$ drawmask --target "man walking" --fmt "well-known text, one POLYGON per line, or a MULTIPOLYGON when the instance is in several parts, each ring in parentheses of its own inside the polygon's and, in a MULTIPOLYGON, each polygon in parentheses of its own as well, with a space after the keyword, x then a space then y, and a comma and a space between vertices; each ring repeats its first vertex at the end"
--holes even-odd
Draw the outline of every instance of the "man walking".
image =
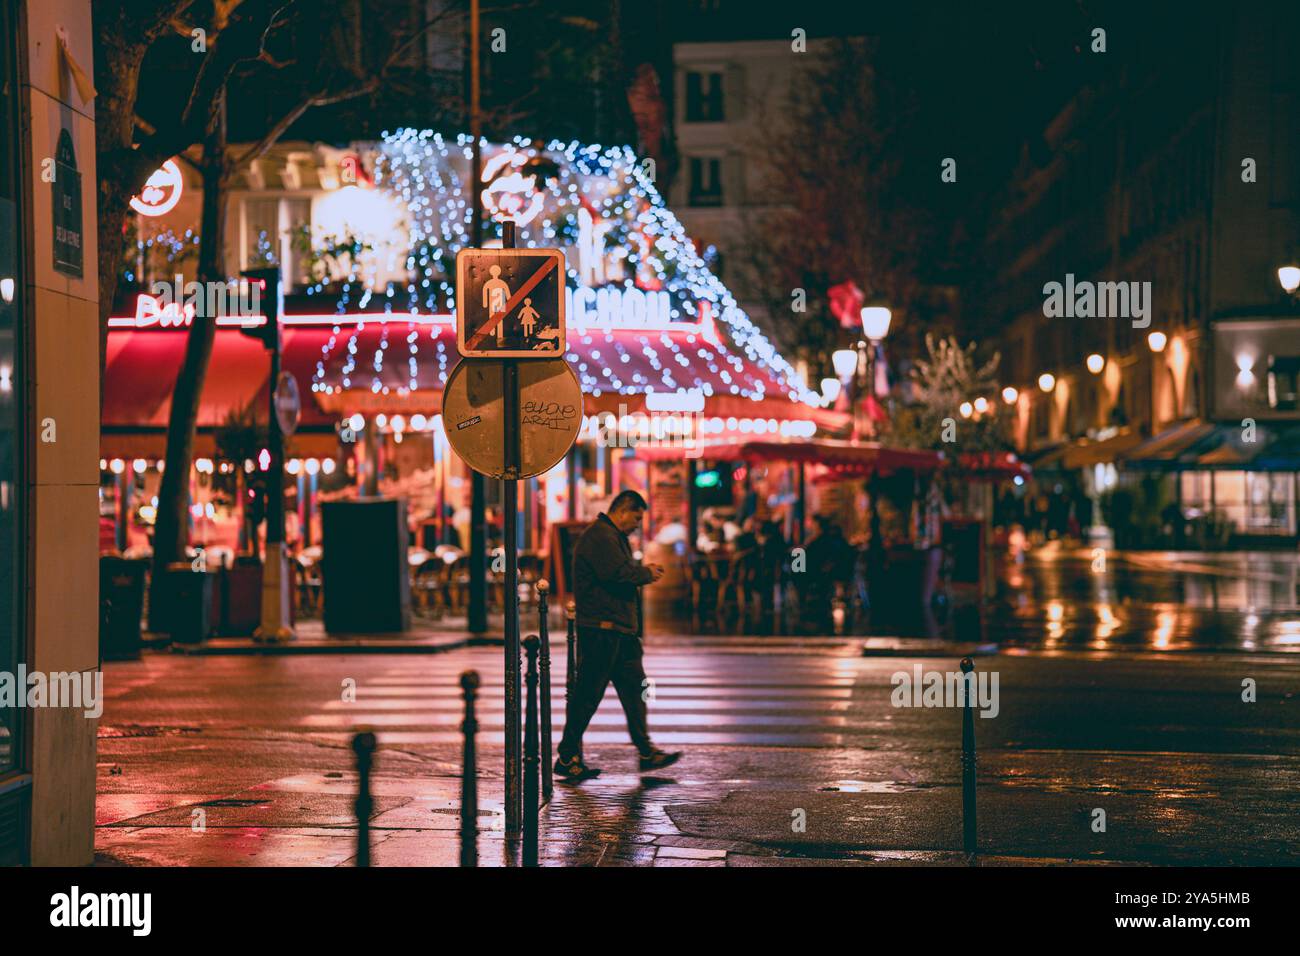
POLYGON ((573 560, 573 572, 579 664, 574 696, 569 705, 563 737, 559 745, 555 774, 562 779, 576 781, 594 776, 600 771, 585 764, 582 757, 582 737, 612 680, 626 716, 629 734, 639 753, 641 771, 659 770, 679 760, 681 752, 667 753, 655 747, 650 740, 643 691, 647 683, 642 663, 640 588, 660 579, 664 572, 662 565, 642 565, 633 558, 627 535, 639 527, 648 505, 635 491, 622 491, 613 499, 607 513, 602 513, 578 539, 573 560))

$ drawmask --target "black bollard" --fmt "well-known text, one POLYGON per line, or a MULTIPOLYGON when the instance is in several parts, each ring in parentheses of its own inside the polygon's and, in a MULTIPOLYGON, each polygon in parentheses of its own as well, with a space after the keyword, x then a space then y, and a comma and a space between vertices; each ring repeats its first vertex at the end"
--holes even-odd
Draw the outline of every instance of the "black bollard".
POLYGON ((540 736, 542 805, 548 804, 553 794, 551 686, 551 666, 549 637, 548 602, 549 583, 544 579, 539 579, 536 585, 538 598, 539 622, 540 736))
POLYGON ((371 793, 371 771, 376 742, 375 734, 366 731, 356 733, 352 741, 352 747, 355 753, 359 780, 358 791, 354 806, 358 830, 358 844, 356 858, 356 867, 369 867, 371 863, 370 828, 370 818, 373 808, 371 793))
POLYGON ((961 659, 960 666, 963 675, 964 697, 962 739, 962 761, 963 851, 972 855, 977 852, 976 819, 976 757, 974 727, 975 680, 973 660, 969 657, 961 659))
POLYGON ((566 603, 565 611, 567 630, 566 702, 566 720, 568 708, 576 682, 578 665, 576 637, 576 603, 571 600, 566 603))
POLYGON ((475 711, 476 694, 480 684, 478 671, 469 670, 462 673, 460 680, 465 705, 464 718, 461 728, 464 736, 463 764, 460 819, 460 866, 465 867, 477 867, 477 818, 478 814, 477 795, 476 739, 477 725, 475 711))
POLYGON ((538 866, 538 749, 537 687, 538 681, 537 664, 539 641, 536 635, 529 635, 524 642, 527 654, 525 730, 523 769, 523 842, 522 853, 524 866, 538 866))

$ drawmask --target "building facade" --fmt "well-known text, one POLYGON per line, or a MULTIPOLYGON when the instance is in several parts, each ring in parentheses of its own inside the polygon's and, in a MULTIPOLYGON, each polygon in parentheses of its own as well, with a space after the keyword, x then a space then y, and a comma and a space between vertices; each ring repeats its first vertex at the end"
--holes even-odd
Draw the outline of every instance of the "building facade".
POLYGON ((1256 15, 1223 8, 1210 29, 1203 20, 1170 28, 1172 32, 1127 52, 1120 68, 1079 89, 1050 123, 992 209, 984 252, 988 280, 978 294, 988 333, 997 337, 1003 355, 1002 378, 1015 387, 1015 444, 1049 471, 1074 472, 1093 499, 1119 484, 1158 476, 1168 500, 1193 517, 1215 514, 1241 535, 1296 536, 1297 457, 1289 448, 1300 419, 1294 396, 1300 333, 1296 309, 1278 283, 1278 267, 1296 263, 1300 233, 1297 200, 1299 154, 1289 118, 1300 75, 1284 42, 1283 12, 1267 5, 1256 15))
POLYGON ((23 1, 0 8, 0 110, 6 133, 0 140, 0 537, 0 666, 11 696, 0 701, 0 864, 89 865, 93 856, 97 722, 82 707, 37 705, 18 676, 28 673, 77 675, 92 686, 98 669, 97 529, 99 367, 94 106, 90 76, 93 60, 90 0, 23 1))

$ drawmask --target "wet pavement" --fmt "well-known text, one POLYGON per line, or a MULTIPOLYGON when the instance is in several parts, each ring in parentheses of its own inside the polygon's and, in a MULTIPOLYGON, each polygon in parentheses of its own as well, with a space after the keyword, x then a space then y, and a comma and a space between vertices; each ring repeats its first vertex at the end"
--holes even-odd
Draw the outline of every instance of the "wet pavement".
MULTIPOLYGON (((101 865, 349 865, 355 856, 353 729, 370 726, 379 738, 372 824, 376 865, 455 865, 458 850, 461 701, 456 678, 467 667, 481 672, 479 857, 485 866, 517 862, 519 846, 502 832, 502 651, 467 647, 433 655, 333 655, 193 657, 151 654, 141 661, 106 665, 107 704, 100 728, 97 860, 101 865), (347 681, 355 682, 356 702, 342 700, 347 681)), ((956 669, 956 658, 863 657, 857 640, 776 641, 714 638, 699 645, 682 637, 651 640, 645 663, 654 685, 649 718, 658 745, 686 751, 682 762, 657 776, 640 776, 612 690, 587 733, 586 757, 605 773, 577 787, 561 785, 541 815, 541 859, 547 865, 752 866, 758 865, 967 864, 961 851, 960 710, 950 707, 894 707, 894 674, 956 669)), ((978 659, 978 669, 998 675, 998 716, 979 719, 979 863, 1300 863, 1300 671, 1286 654, 1116 654, 1112 648, 1042 653, 1016 649, 978 659), (1257 702, 1242 701, 1242 682, 1255 681, 1257 702)), ((563 722, 564 655, 556 654, 553 695, 556 740, 563 722)))
MULTIPOLYGON (((1187 651, 1300 653, 1300 554, 1293 552, 1127 552, 1079 547, 1052 541, 1023 555, 1020 561, 1005 558, 998 563, 996 597, 981 607, 972 586, 959 585, 946 588, 947 601, 928 609, 917 608, 883 617, 864 610, 848 614, 841 633, 860 636, 892 636, 1008 648, 1180 652, 1187 651)), ((694 627, 703 633, 749 630, 753 634, 798 632, 803 624, 796 606, 779 616, 742 622, 735 616, 694 627)), ((659 615, 655 623, 672 631, 690 631, 692 622, 659 615)))

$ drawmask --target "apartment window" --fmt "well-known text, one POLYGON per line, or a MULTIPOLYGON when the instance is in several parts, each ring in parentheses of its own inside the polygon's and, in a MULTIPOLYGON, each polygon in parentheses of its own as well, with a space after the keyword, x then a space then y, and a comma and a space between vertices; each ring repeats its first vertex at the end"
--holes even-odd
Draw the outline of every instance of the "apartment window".
POLYGON ((686 75, 686 122, 720 122, 724 120, 723 75, 720 71, 688 71, 686 75))
POLYGON ((694 206, 719 206, 723 204, 722 174, 722 164, 720 158, 700 157, 692 157, 689 161, 689 205, 694 206))

